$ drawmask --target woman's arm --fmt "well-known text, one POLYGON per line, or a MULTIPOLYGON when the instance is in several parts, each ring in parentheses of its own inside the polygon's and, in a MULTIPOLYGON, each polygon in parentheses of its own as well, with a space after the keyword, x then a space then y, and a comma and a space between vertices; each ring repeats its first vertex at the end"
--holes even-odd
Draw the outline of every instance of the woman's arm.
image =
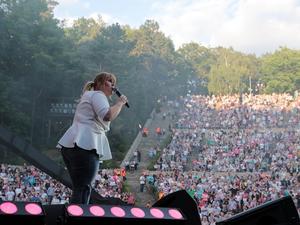
POLYGON ((124 104, 120 103, 122 102, 117 102, 116 104, 111 107, 110 108, 108 112, 106 114, 103 119, 105 121, 111 121, 115 119, 119 114, 124 104))
POLYGON ((92 103, 97 115, 101 117, 104 121, 111 121, 115 119, 119 114, 123 106, 127 101, 127 100, 126 96, 123 95, 119 97, 117 101, 113 106, 109 107, 109 104, 105 95, 101 94, 95 94, 93 97, 92 103))

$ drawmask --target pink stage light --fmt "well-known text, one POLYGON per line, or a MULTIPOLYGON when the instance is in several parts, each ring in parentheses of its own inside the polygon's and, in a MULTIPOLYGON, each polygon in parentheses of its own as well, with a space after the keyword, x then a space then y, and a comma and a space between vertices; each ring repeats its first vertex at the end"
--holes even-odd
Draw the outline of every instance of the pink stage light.
POLYGON ((68 213, 69 213, 74 216, 79 216, 83 215, 83 210, 80 206, 76 205, 69 205, 67 208, 68 213))
POLYGON ((163 218, 164 216, 164 214, 160 209, 152 208, 150 210, 151 215, 156 218, 163 218))
POLYGON ((182 215, 178 210, 174 209, 169 209, 168 212, 171 217, 175 219, 181 219, 184 217, 182 215))
POLYGON ((134 215, 136 217, 141 218, 145 217, 145 213, 142 209, 138 208, 133 208, 130 210, 133 216, 134 215))
POLYGON ((17 206, 13 203, 9 202, 5 202, 0 205, 0 209, 3 213, 8 214, 12 214, 16 213, 18 209, 17 210, 17 206))
POLYGON ((42 209, 38 204, 34 203, 28 203, 30 204, 26 204, 25 207, 25 211, 30 214, 33 215, 40 215, 42 213, 42 209))
POLYGON ((124 217, 125 216, 125 212, 122 208, 118 207, 112 207, 110 210, 113 215, 117 217, 124 217))
POLYGON ((105 212, 103 208, 99 206, 91 206, 89 209, 91 214, 95 216, 104 216, 105 214, 105 212))

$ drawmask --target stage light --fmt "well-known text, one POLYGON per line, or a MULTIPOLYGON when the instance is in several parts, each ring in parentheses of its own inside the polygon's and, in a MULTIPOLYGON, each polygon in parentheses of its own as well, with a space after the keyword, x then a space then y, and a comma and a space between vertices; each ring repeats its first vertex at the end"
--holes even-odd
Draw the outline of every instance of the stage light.
POLYGON ((69 205, 67 208, 67 212, 73 216, 82 216, 83 214, 83 209, 78 205, 69 205))
POLYGON ((11 202, 5 202, 0 205, 0 209, 3 214, 15 214, 18 210, 17 206, 15 206, 17 205, 11 202))
POLYGON ((101 217, 104 216, 105 212, 103 208, 99 206, 91 206, 90 209, 89 209, 92 215, 101 217))
POLYGON ((182 215, 178 210, 174 209, 169 209, 168 211, 169 215, 175 219, 182 219, 183 216, 182 215))
POLYGON ((25 211, 30 214, 33 215, 40 215, 42 213, 42 209, 41 206, 35 203, 29 203, 25 205, 25 211))
POLYGON ((11 225, 29 224, 32 225, 44 225, 45 223, 45 215, 43 211, 43 209, 40 203, 30 202, 19 202, 5 201, 0 204, 0 224, 11 225))
POLYGON ((163 218, 164 217, 164 213, 159 209, 155 208, 151 208, 150 211, 151 215, 156 218, 163 218))
POLYGON ((140 207, 124 206, 102 205, 94 205, 73 204, 66 206, 66 217, 64 221, 66 221, 66 225, 79 225, 85 223, 91 225, 95 225, 102 224, 100 225, 113 224, 131 225, 140 224, 147 225, 154 224, 159 225, 178 224, 185 224, 186 219, 179 209, 175 208, 161 208, 157 207, 153 208, 140 207))
POLYGON ((125 212, 122 208, 118 207, 112 207, 110 210, 113 215, 117 217, 124 217, 125 216, 125 212))
POLYGON ((145 213, 142 209, 138 208, 134 208, 130 209, 131 214, 136 217, 139 218, 144 218, 145 217, 145 213))

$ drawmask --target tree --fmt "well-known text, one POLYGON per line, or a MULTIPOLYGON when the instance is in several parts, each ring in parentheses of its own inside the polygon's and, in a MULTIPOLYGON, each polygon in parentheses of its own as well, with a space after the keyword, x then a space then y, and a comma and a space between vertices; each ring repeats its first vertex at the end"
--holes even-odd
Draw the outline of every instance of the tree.
POLYGON ((134 32, 133 31, 131 39, 135 42, 135 47, 132 49, 131 54, 135 56, 158 56, 165 59, 172 59, 174 51, 174 46, 172 40, 168 38, 160 31, 159 30, 159 26, 157 22, 152 20, 146 20, 144 24, 140 26, 140 28, 134 32))
POLYGON ((266 87, 265 90, 266 93, 274 93, 272 92, 278 93, 287 92, 292 93, 296 90, 299 90, 300 86, 299 87, 300 81, 300 50, 293 50, 283 47, 276 51, 272 54, 268 54, 261 57, 262 64, 261 68, 262 80, 265 84, 266 87))
POLYGON ((73 25, 70 28, 65 26, 65 31, 66 37, 71 39, 75 44, 79 44, 83 42, 89 41, 95 39, 101 30, 105 27, 105 23, 100 15, 99 15, 97 20, 96 20, 92 18, 85 19, 87 18, 80 18, 74 21, 73 25))
POLYGON ((0 57, 0 61, 3 66, 0 70, 0 73, 7 85, 1 94, 2 96, 7 95, 4 102, 1 102, 1 108, 8 108, 8 111, 3 111, 5 120, 5 125, 9 126, 20 132, 27 137, 31 136, 32 126, 40 127, 42 123, 46 108, 44 107, 37 107, 48 103, 49 96, 53 97, 59 96, 62 85, 61 78, 63 71, 63 64, 66 60, 64 52, 67 47, 66 40, 62 29, 58 27, 58 20, 53 18, 53 14, 51 10, 55 2, 43 0, 35 0, 29 1, 21 0, 17 1, 15 0, 9 1, 1 0, 0 14, 4 22, 4 26, 0 28, 1 32, 1 38, 5 39, 0 57))
POLYGON ((231 94, 243 92, 247 90, 247 83, 249 76, 257 80, 258 72, 258 63, 256 57, 253 55, 247 55, 237 52, 236 53, 233 49, 217 48, 212 50, 213 51, 217 59, 216 63, 211 66, 211 70, 209 75, 209 79, 208 88, 209 92, 215 94, 231 94))
POLYGON ((206 79, 209 75, 211 68, 212 65, 216 62, 216 58, 214 54, 207 48, 196 43, 192 42, 188 44, 183 44, 181 48, 178 49, 178 53, 186 60, 186 63, 190 63, 194 68, 199 78, 206 79))

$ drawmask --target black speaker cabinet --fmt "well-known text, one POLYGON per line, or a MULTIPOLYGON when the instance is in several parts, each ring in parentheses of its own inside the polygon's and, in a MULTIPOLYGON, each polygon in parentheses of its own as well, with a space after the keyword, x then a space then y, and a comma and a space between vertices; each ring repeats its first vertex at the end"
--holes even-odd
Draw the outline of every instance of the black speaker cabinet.
POLYGON ((268 202, 264 204, 254 208, 238 214, 230 218, 223 221, 217 222, 216 225, 300 225, 299 216, 291 196, 287 196, 273 201, 268 202))
POLYGON ((166 196, 154 203, 153 207, 173 207, 181 209, 181 210, 184 214, 186 217, 188 219, 181 224, 185 225, 201 225, 201 222, 199 214, 198 207, 194 199, 184 190, 180 190, 172 193, 166 196))

